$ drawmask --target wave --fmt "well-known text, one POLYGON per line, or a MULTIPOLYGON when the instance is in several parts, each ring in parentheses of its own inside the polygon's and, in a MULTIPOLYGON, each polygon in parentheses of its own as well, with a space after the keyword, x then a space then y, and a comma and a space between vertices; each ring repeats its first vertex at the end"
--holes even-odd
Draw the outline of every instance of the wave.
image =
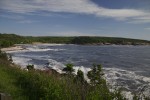
POLYGON ((12 58, 13 62, 14 63, 21 66, 21 68, 26 68, 26 65, 30 63, 28 62, 33 59, 28 58, 18 57, 13 56, 12 58))
POLYGON ((90 69, 92 68, 87 68, 83 66, 75 66, 72 68, 76 71, 72 72, 77 75, 78 70, 81 70, 84 74, 84 79, 88 81, 89 81, 88 77, 87 76, 88 71, 92 70, 90 69))
POLYGON ((62 46, 67 44, 62 44, 50 43, 44 43, 42 44, 36 44, 34 45, 41 46, 62 46))
POLYGON ((146 96, 150 96, 150 77, 143 76, 139 75, 132 71, 125 70, 116 68, 104 68, 105 75, 108 85, 109 83, 112 87, 113 88, 124 88, 124 92, 122 93, 127 97, 125 98, 129 98, 130 99, 128 100, 131 100, 130 97, 131 99, 133 95, 132 96, 131 92, 139 93, 143 93, 146 96))
POLYGON ((42 49, 38 48, 27 48, 23 50, 16 50, 12 51, 14 50, 5 52, 7 53, 11 53, 22 52, 30 52, 30 51, 34 52, 38 52, 51 51, 62 51, 66 49, 44 49, 40 48, 42 49))
POLYGON ((32 59, 25 56, 20 56, 22 57, 18 56, 20 57, 14 56, 12 56, 13 63, 14 63, 20 66, 21 69, 27 68, 25 67, 29 64, 33 64, 35 69, 37 69, 44 70, 43 65, 38 65, 32 62, 31 63, 32 59))
MULTIPOLYGON (((66 73, 62 70, 66 67, 65 65, 61 63, 56 61, 57 60, 49 59, 48 62, 47 66, 46 64, 44 68, 50 68, 55 70, 59 73, 61 73, 59 74, 66 73)), ((77 75, 78 70, 79 70, 83 71, 85 80, 89 81, 88 80, 87 74, 89 70, 90 72, 91 68, 87 68, 83 66, 75 66, 73 67, 74 71, 73 73, 77 75)))
POLYGON ((35 52, 33 51, 37 52, 40 51, 38 52, 45 51, 61 51, 66 49, 48 49, 36 48, 27 48, 26 47, 27 51, 31 51, 35 52))
POLYGON ((61 63, 56 61, 57 60, 49 59, 48 60, 48 65, 45 66, 48 68, 50 68, 55 70, 59 73, 65 73, 61 70, 65 67, 65 65, 61 63))

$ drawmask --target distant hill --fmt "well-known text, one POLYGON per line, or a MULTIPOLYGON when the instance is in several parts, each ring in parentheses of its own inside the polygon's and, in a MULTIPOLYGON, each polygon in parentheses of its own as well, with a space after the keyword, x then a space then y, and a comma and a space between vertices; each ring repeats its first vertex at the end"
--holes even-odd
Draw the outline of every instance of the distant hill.
POLYGON ((107 45, 111 44, 124 45, 147 45, 145 44, 149 45, 150 43, 150 41, 137 39, 124 38, 110 37, 92 37, 86 36, 82 36, 80 37, 75 37, 72 41, 72 43, 77 44, 95 44, 100 45, 104 44, 107 45))
POLYGON ((102 44, 107 45, 111 44, 124 45, 150 45, 150 41, 144 40, 135 39, 123 38, 107 37, 93 37, 87 36, 71 37, 62 37, 46 36, 40 36, 36 37, 30 36, 21 36, 14 34, 1 34, 0 32, 0 47, 6 47, 11 46, 15 44, 21 44, 37 42, 48 43, 58 43, 75 44, 79 44, 86 45, 84 44, 99 45, 104 45, 102 44))

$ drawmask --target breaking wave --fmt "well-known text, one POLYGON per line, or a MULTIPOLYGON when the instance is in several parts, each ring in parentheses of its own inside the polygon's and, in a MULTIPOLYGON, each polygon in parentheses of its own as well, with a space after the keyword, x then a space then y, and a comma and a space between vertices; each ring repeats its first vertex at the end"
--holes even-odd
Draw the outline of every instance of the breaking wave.
POLYGON ((108 83, 109 84, 113 87, 111 88, 122 88, 124 90, 123 94, 127 97, 125 98, 129 98, 129 99, 129 100, 131 100, 130 97, 131 99, 132 97, 132 93, 130 92, 138 93, 142 93, 146 96, 150 96, 150 77, 147 77, 139 75, 132 71, 124 70, 116 68, 104 68, 105 76, 108 83))

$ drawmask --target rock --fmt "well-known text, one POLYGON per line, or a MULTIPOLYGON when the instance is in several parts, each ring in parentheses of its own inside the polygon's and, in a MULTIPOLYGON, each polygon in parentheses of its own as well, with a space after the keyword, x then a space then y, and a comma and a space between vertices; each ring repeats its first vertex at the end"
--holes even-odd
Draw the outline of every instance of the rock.
POLYGON ((9 94, 1 93, 0 94, 0 100, 12 100, 11 96, 9 94))

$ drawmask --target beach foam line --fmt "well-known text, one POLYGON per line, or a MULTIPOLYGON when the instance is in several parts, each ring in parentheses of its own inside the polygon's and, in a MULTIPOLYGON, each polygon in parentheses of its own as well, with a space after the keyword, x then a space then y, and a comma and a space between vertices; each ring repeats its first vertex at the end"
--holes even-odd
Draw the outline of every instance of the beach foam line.
POLYGON ((50 49, 36 48, 30 48, 22 49, 24 48, 12 49, 10 48, 9 50, 7 49, 2 50, 6 52, 6 53, 10 53, 21 52, 28 52, 32 51, 33 52, 37 52, 50 51, 62 51, 66 49, 50 49))
POLYGON ((33 48, 27 48, 28 51, 33 51, 37 52, 40 51, 38 52, 43 51, 61 51, 66 49, 48 49, 36 48, 37 49, 33 48))
POLYGON ((30 44, 32 45, 43 46, 41 45, 46 46, 60 46, 65 45, 67 44, 62 44, 50 43, 41 43, 39 44, 30 44))

